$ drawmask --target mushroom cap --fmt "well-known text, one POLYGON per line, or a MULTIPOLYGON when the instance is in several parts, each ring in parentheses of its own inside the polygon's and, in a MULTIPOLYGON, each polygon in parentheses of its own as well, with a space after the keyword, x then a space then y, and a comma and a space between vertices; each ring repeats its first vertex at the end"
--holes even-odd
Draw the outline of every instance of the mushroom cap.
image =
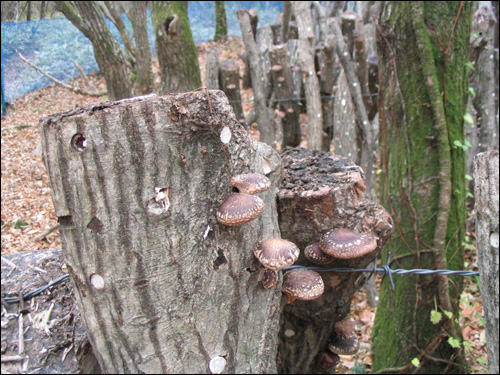
POLYGON ((269 238, 257 242, 254 248, 254 254, 264 267, 270 270, 278 271, 285 267, 292 265, 298 258, 300 251, 298 247, 293 242, 278 238, 269 238))
POLYGON ((363 256, 371 252, 377 248, 377 237, 374 236, 368 233, 357 233, 345 228, 340 228, 338 229, 334 229, 329 231, 321 237, 320 242, 321 250, 332 257, 342 259, 350 259, 363 256))
POLYGON ((319 242, 315 242, 305 248, 304 253, 305 255, 308 260, 315 264, 321 265, 325 265, 333 262, 335 259, 322 251, 319 245, 319 242))
POLYGON ((340 357, 336 354, 332 352, 324 352, 318 355, 318 357, 317 364, 319 368, 325 371, 330 370, 336 367, 340 362, 340 357))
POLYGON ((263 273, 262 286, 266 289, 270 289, 276 286, 278 282, 279 278, 278 271, 266 269, 264 269, 263 273))
POLYGON ((230 186, 237 188, 239 192, 247 194, 252 194, 259 193, 265 191, 269 189, 271 185, 270 179, 261 174, 257 173, 247 173, 233 176, 230 180, 230 186))
POLYGON ((252 220, 261 215, 264 209, 265 205, 262 199, 256 196, 239 193, 231 193, 226 199, 219 208, 217 212, 217 217, 218 221, 227 226, 239 226, 252 220))
POLYGON ((335 323, 334 328, 334 333, 328 347, 329 347, 329 350, 336 354, 343 355, 349 355, 354 354, 358 351, 359 347, 359 341, 355 331, 355 322, 350 319, 345 319, 335 323))
POLYGON ((289 271, 284 274, 282 292, 288 296, 288 303, 292 303, 295 299, 306 300, 312 300, 322 296, 324 289, 324 283, 320 275, 315 271, 304 269, 295 269, 289 271))

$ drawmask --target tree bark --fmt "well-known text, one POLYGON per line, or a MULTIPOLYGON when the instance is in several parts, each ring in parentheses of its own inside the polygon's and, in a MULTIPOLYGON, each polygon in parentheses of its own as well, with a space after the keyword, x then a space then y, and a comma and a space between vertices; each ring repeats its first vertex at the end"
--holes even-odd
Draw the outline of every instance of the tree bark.
POLYGON ((208 50, 206 56, 205 82, 205 86, 209 89, 220 89, 219 78, 219 50, 216 46, 208 50))
POLYGON ((152 1, 152 15, 155 34, 155 39, 156 49, 160 70, 161 81, 159 93, 162 95, 171 92, 177 93, 189 91, 201 87, 201 76, 198 59, 198 55, 191 31, 187 13, 187 1, 152 1))
POLYGON ((207 373, 212 358, 225 357, 225 372, 276 372, 276 343, 279 323, 281 293, 279 289, 264 290, 258 280, 258 262, 252 251, 256 241, 268 237, 280 237, 275 201, 282 168, 278 154, 268 146, 253 140, 236 120, 225 96, 221 91, 201 91, 158 97, 153 95, 112 103, 107 102, 44 118, 41 123, 43 158, 49 174, 54 206, 60 223, 61 238, 69 272, 74 285, 80 312, 95 354, 104 373, 207 373), (266 206, 262 216, 240 227, 227 227, 217 223, 216 211, 231 191, 229 180, 232 175, 249 171, 265 174, 271 179, 271 189, 260 194, 266 206))
POLYGON ((292 6, 298 25, 299 35, 299 52, 298 56, 299 60, 298 64, 302 70, 305 90, 307 112, 308 116, 307 121, 307 128, 308 130, 307 139, 308 149, 321 150, 322 146, 322 139, 323 117, 322 113, 319 82, 316 72, 314 60, 314 29, 309 2, 293 1, 292 6))
POLYGON ((220 64, 219 76, 220 88, 226 95, 234 111, 237 120, 242 124, 244 123, 244 117, 242 105, 241 101, 239 73, 239 64, 235 60, 230 59, 226 60, 223 60, 220 64))
MULTIPOLYGON (((468 60, 468 45, 470 30, 471 3, 460 2, 385 2, 380 16, 379 43, 379 111, 380 121, 381 179, 381 203, 390 209, 398 234, 383 251, 382 259, 390 251, 393 264, 400 268, 447 269, 462 269, 464 262, 463 238, 465 233, 465 156, 462 147, 453 147, 455 139, 463 143, 463 118, 466 109, 467 77, 464 68, 468 60)), ((395 368, 400 372, 439 373, 467 373, 467 368, 462 347, 452 348, 449 338, 462 342, 461 334, 456 324, 463 282, 460 277, 446 277, 431 275, 398 277, 394 292, 386 279, 382 284, 373 331, 373 371, 385 372, 395 368), (434 309, 451 312, 451 318, 443 316, 440 322, 432 324, 429 313, 434 309), (411 362, 415 357, 421 362, 416 370, 411 362)))
POLYGON ((289 59, 290 55, 286 44, 282 44, 271 47, 269 54, 271 63, 272 85, 274 87, 275 99, 278 100, 277 105, 278 109, 284 114, 281 120, 283 136, 282 145, 282 149, 287 146, 294 147, 298 146, 301 141, 301 136, 300 121, 299 117, 300 113, 298 101, 294 100, 284 100, 296 97, 294 94, 294 88, 292 71, 290 66, 289 59))
MULTIPOLYGON (((285 176, 278 195, 278 206, 281 236, 293 242, 302 249, 319 240, 320 236, 332 228, 348 228, 359 233, 372 233, 378 237, 379 249, 363 257, 346 260, 338 259, 325 267, 329 268, 340 267, 364 268, 373 261, 392 234, 392 219, 384 208, 364 197, 364 179, 362 169, 345 157, 319 151, 311 151, 304 148, 288 149, 282 155, 285 171, 285 176)), ((321 272, 326 289, 321 297, 312 301, 296 301, 284 307, 281 323, 278 364, 279 373, 325 373, 318 365, 318 355, 328 351, 328 344, 333 332, 334 323, 342 320, 349 314, 351 301, 355 292, 361 288, 367 276, 363 274, 347 273, 321 272)), ((296 264, 315 266, 301 254, 296 264)))
POLYGON ((56 6, 92 43, 96 60, 100 70, 105 77, 109 100, 116 100, 131 97, 132 94, 128 72, 121 48, 119 44, 112 35, 105 22, 102 12, 96 2, 90 1, 57 1, 56 6))
POLYGON ((485 314, 484 318, 485 322, 486 340, 488 351, 488 369, 490 374, 499 374, 499 253, 499 156, 498 151, 490 151, 474 156, 475 210, 477 215, 476 228, 478 263, 481 281, 481 292, 485 314))
POLYGON ((276 149, 276 138, 274 126, 270 117, 267 103, 266 90, 267 86, 257 46, 251 24, 251 18, 249 12, 245 10, 238 10, 237 14, 242 34, 243 39, 247 53, 247 57, 249 64, 254 96, 255 109, 260 135, 260 140, 276 149))
POLYGON ((131 7, 127 13, 127 17, 129 18, 132 25, 133 35, 135 42, 135 54, 136 52, 134 69, 135 75, 135 92, 140 95, 148 94, 154 91, 154 80, 152 68, 151 48, 148 35, 147 22, 147 9, 148 3, 144 1, 131 1, 131 7))
POLYGON ((225 5, 225 1, 215 1, 215 28, 214 41, 225 40, 227 37, 227 25, 225 5))

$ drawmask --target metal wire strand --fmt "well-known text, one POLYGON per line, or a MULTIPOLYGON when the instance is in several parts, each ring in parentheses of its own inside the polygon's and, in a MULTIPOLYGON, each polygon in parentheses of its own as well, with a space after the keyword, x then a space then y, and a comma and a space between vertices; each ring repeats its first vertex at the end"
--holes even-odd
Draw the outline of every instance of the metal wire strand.
MULTIPOLYGON (((419 274, 423 275, 430 274, 455 275, 462 276, 478 276, 479 272, 460 270, 454 270, 438 269, 434 270, 426 269, 412 269, 408 270, 404 269, 390 269, 390 255, 389 253, 386 265, 382 265, 382 266, 364 269, 344 267, 332 268, 328 268, 317 266, 308 266, 294 265, 284 268, 284 271, 296 269, 307 269, 319 272, 366 272, 383 276, 388 275, 392 290, 395 288, 394 282, 392 276, 394 274, 402 275, 409 274, 419 274)), ((378 263, 376 258, 374 264, 378 263)))

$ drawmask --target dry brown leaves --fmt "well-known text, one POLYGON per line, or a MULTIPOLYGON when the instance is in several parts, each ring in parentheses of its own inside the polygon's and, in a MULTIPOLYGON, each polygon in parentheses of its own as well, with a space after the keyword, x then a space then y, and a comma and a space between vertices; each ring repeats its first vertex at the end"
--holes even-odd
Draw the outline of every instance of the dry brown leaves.
MULTIPOLYGON (((26 95, 14 101, 8 109, 8 114, 2 118, 1 145, 1 255, 23 250, 54 249, 61 247, 58 230, 54 231, 41 240, 28 244, 32 239, 41 234, 57 223, 51 199, 47 172, 42 162, 38 124, 40 118, 59 112, 104 101, 106 97, 86 97, 56 86, 49 86, 26 95)), ((461 303, 462 314, 459 320, 464 339, 471 344, 466 353, 470 368, 473 373, 486 372, 485 364, 480 362, 487 360, 482 307, 479 290, 474 282, 467 280, 465 293, 461 303)), ((364 371, 371 372, 371 333, 376 309, 367 304, 364 292, 359 292, 354 298, 352 306, 352 315, 359 323, 360 350, 356 355, 345 357, 337 369, 337 373, 355 373, 364 367, 364 371)), ((197 45, 201 71, 204 78, 206 50, 216 45, 220 52, 220 59, 235 59, 240 65, 240 74, 243 74, 244 64, 241 58, 244 48, 241 38, 231 37, 225 42, 208 42, 197 45)), ((253 94, 251 89, 241 91, 245 116, 253 109, 253 94)), ((98 89, 105 90, 105 84, 102 77, 93 75, 88 77, 98 89)), ((301 121, 304 137, 302 145, 306 144, 306 115, 301 115, 301 121)), ((467 255, 469 264, 475 264, 475 251, 469 251, 467 255)), ((155 61, 153 65, 157 88, 159 83, 158 65, 155 61)), ((250 129, 250 134, 258 140, 257 125, 253 124, 250 129)), ((82 79, 74 79, 75 86, 86 87, 82 79)))

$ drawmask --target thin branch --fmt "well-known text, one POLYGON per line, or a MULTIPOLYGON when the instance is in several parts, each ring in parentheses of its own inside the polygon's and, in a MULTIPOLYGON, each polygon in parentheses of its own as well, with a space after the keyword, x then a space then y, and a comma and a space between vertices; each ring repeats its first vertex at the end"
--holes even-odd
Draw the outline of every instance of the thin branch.
POLYGON ((103 96, 108 93, 104 91, 96 92, 90 92, 86 90, 76 87, 71 86, 53 77, 37 66, 33 63, 28 60, 20 53, 18 53, 22 61, 26 63, 26 64, 39 72, 47 78, 54 82, 57 85, 72 91, 78 94, 96 97, 103 96))
POLYGON ((13 251, 14 253, 22 251, 22 250, 30 244, 35 242, 46 237, 51 233, 57 229, 58 229, 60 225, 59 222, 48 229, 44 232, 36 236, 13 251))

